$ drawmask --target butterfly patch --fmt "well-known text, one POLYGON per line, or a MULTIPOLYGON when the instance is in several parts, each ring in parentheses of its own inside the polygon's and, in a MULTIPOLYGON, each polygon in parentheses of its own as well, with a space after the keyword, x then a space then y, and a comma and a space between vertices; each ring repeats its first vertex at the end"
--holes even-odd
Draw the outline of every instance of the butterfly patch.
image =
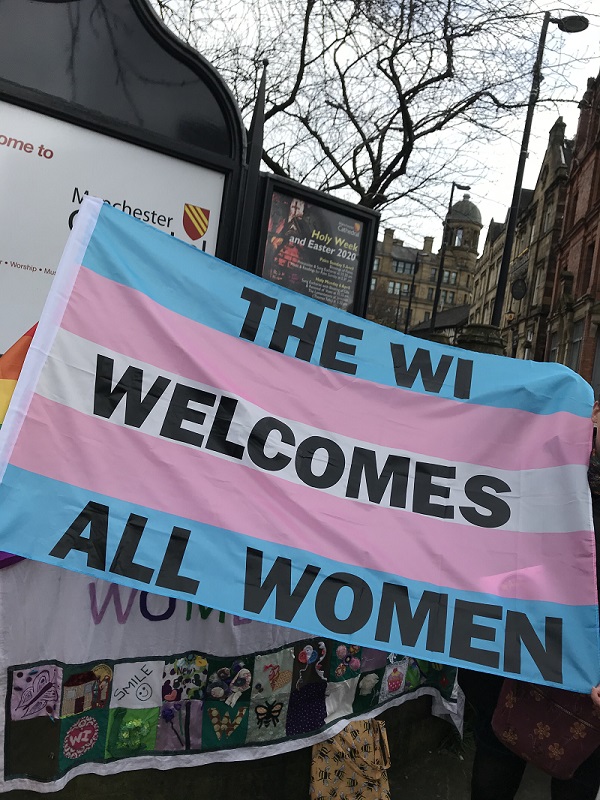
POLYGON ((271 722, 274 728, 279 721, 279 717, 285 705, 281 702, 270 702, 266 700, 258 705, 254 709, 258 728, 268 728, 271 722))

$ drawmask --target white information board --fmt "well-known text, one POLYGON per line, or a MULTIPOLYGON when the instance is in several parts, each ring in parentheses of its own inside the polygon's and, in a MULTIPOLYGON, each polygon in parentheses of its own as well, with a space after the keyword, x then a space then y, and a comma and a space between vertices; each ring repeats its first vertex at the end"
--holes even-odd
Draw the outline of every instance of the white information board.
POLYGON ((215 252, 224 185, 224 174, 171 157, 4 102, 0 101, 0 354, 4 351, 38 320, 75 215, 85 194, 97 196, 129 214, 210 253, 215 252))

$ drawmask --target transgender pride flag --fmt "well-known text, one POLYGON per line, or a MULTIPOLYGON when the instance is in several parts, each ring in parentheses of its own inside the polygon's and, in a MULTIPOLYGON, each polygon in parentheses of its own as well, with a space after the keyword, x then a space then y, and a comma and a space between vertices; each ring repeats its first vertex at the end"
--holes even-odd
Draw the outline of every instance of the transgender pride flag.
POLYGON ((85 201, 64 254, 0 436, 0 549, 122 584, 364 646, 584 691, 600 680, 594 541, 586 473, 591 440, 592 389, 567 367, 483 355, 413 339, 322 304, 237 269, 92 199, 85 201))

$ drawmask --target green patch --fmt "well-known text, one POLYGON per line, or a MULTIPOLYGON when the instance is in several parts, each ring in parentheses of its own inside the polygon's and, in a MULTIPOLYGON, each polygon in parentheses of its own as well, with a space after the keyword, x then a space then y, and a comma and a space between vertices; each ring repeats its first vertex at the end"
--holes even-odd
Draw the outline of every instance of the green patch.
POLYGON ((133 709, 118 708, 110 710, 108 734, 106 745, 106 758, 126 758, 154 751, 156 742, 159 708, 143 709, 133 709))

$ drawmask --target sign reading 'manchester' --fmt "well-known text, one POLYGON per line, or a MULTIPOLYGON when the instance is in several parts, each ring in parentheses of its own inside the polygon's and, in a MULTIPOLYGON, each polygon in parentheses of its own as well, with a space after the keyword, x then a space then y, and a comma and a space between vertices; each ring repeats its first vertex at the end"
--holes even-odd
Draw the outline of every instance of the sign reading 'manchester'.
POLYGON ((37 322, 50 288, 64 243, 84 197, 90 194, 102 197, 106 203, 167 233, 210 253, 216 250, 225 178, 222 173, 113 138, 31 110, 0 101, 0 173, 3 189, 0 195, 0 354, 4 352, 30 327, 37 322))
POLYGON ((66 249, 2 431, 0 458, 0 549, 112 581, 354 643, 584 691, 598 681, 598 619, 587 467, 591 435, 591 388, 562 365, 516 361, 427 343, 360 319, 239 270, 95 200, 86 199, 66 249))

